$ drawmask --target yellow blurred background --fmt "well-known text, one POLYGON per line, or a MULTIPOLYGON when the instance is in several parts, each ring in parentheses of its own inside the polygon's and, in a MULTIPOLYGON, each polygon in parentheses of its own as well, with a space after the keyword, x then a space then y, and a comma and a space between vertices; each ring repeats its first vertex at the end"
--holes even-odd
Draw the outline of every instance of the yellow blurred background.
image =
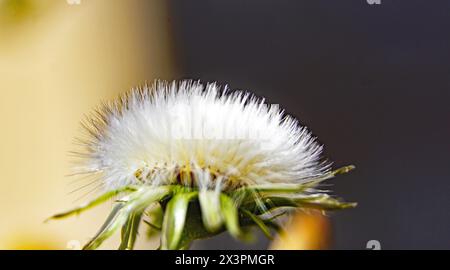
MULTIPOLYGON (((72 179, 66 176, 70 171, 70 157, 68 152, 73 149, 73 138, 80 134, 79 121, 103 100, 107 100, 135 86, 157 78, 174 79, 176 72, 171 50, 169 18, 165 1, 129 0, 80 0, 79 4, 73 0, 0 0, 0 120, 1 124, 0 141, 0 249, 55 249, 76 248, 94 234, 106 216, 111 205, 105 205, 84 214, 80 217, 43 224, 44 219, 55 213, 72 207, 90 197, 79 198, 90 191, 89 187, 70 194, 70 192, 80 187, 79 183, 71 184, 72 179)), ((114 242, 109 241, 105 248, 115 247, 114 242)))

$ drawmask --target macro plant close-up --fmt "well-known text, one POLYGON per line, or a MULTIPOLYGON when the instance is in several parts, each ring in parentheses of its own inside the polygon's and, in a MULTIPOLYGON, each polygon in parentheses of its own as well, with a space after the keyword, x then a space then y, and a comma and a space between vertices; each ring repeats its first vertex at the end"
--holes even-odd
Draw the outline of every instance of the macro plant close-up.
POLYGON ((257 226, 268 238, 272 238, 272 231, 284 230, 277 219, 294 211, 313 209, 324 211, 351 208, 357 204, 343 202, 331 196, 320 187, 323 181, 351 170, 353 166, 332 170, 330 162, 321 156, 322 147, 313 135, 294 118, 285 113, 278 105, 270 104, 248 92, 227 90, 216 85, 191 81, 171 82, 156 81, 153 85, 135 89, 116 100, 103 105, 83 123, 86 135, 77 140, 82 149, 75 153, 80 159, 73 174, 90 176, 100 183, 99 187, 104 193, 92 201, 70 211, 55 215, 51 219, 58 219, 78 214, 112 198, 116 201, 112 211, 96 235, 85 245, 83 249, 96 249, 117 230, 122 234, 119 249, 133 249, 141 222, 150 231, 160 232, 160 249, 188 249, 192 241, 213 236, 224 231, 243 241, 251 241, 250 227, 257 226))
MULTIPOLYGON (((297 0, 0 0, 0 213, 0 260, 4 250, 51 250, 43 252, 8 252, 18 268, 22 262, 36 262, 40 259, 60 267, 97 267, 84 259, 100 257, 101 267, 132 268, 137 264, 159 262, 168 267, 212 267, 216 265, 260 266, 273 264, 280 270, 292 267, 337 267, 342 260, 346 268, 359 257, 369 265, 381 268, 383 250, 450 250, 450 182, 448 176, 450 137, 450 49, 450 1, 396 0, 315 1, 297 0), (55 254, 64 261, 60 264, 45 254, 55 254), (56 252, 52 250, 77 250, 82 252, 56 252), (20 259, 14 253, 32 257, 20 259)), ((415 262, 421 257, 405 253, 387 252, 391 256, 400 256, 403 262, 415 262)))

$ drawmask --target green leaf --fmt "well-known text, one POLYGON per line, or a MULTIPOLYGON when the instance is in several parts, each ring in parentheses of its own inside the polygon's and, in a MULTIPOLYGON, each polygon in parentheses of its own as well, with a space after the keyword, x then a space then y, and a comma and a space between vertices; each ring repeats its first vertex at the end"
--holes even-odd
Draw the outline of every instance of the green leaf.
POLYGON ((61 213, 55 215, 47 219, 45 222, 52 219, 60 219, 75 215, 94 207, 104 202, 121 193, 126 192, 133 192, 137 190, 137 188, 133 186, 126 186, 121 188, 106 192, 95 199, 85 204, 71 210, 61 213))
POLYGON ((161 249, 165 250, 168 249, 178 249, 180 241, 182 236, 186 218, 189 203, 191 199, 198 195, 198 192, 189 192, 185 193, 178 193, 173 196, 168 203, 166 207, 163 221, 161 239, 161 249))
POLYGON ((207 190, 203 190, 199 192, 199 201, 201 209, 203 223, 206 229, 211 232, 215 232, 219 230, 223 223, 223 219, 221 209, 220 192, 207 190))

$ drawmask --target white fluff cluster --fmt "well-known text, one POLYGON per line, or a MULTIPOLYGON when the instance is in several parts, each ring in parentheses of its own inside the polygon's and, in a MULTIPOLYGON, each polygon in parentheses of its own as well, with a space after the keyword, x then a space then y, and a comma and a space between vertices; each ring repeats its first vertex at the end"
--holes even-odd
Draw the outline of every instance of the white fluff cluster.
POLYGON ((281 183, 299 183, 306 179, 322 175, 328 171, 329 167, 321 158, 322 146, 318 144, 305 127, 300 126, 296 119, 286 114, 276 105, 269 105, 249 93, 239 91, 231 92, 214 84, 203 85, 198 82, 183 81, 176 83, 156 82, 151 86, 133 90, 116 101, 106 104, 84 124, 88 132, 88 137, 84 142, 83 162, 78 173, 98 173, 104 187, 108 190, 131 184, 148 184, 153 185, 180 184, 202 188, 231 189, 247 185, 281 183))

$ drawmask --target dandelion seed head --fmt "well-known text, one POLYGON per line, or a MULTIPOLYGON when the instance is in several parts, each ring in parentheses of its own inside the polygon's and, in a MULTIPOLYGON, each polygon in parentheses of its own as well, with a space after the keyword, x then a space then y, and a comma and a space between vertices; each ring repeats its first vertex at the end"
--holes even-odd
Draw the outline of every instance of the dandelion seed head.
POLYGON ((265 100, 243 91, 230 91, 213 83, 204 85, 200 82, 186 81, 168 83, 159 80, 150 86, 134 89, 114 101, 105 104, 83 123, 86 131, 86 137, 80 140, 83 148, 80 152, 81 163, 74 169, 81 174, 97 174, 107 190, 113 189, 132 184, 161 185, 178 184, 206 189, 223 190, 258 184, 279 184, 300 183, 306 179, 322 175, 329 171, 329 165, 321 158, 322 147, 305 127, 301 126, 298 120, 287 114, 276 105, 267 104, 265 100))

